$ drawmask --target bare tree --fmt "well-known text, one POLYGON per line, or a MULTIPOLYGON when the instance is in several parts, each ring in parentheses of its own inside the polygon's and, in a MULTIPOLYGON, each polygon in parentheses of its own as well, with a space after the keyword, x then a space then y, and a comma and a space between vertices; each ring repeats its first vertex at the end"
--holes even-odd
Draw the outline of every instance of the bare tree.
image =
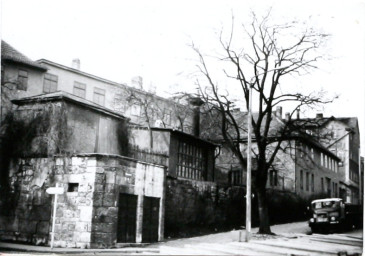
POLYGON ((295 88, 292 84, 286 93, 281 85, 283 78, 292 75, 301 75, 315 69, 320 55, 317 50, 328 35, 317 33, 310 28, 299 34, 292 34, 288 37, 289 31, 296 28, 294 23, 279 25, 270 25, 270 13, 266 16, 259 19, 253 14, 252 23, 248 26, 242 25, 242 31, 248 42, 240 47, 234 47, 241 36, 235 37, 233 24, 227 41, 224 40, 222 32, 220 36, 220 44, 224 53, 218 59, 223 67, 223 73, 232 83, 237 85, 241 97, 237 100, 233 100, 228 90, 223 90, 221 84, 216 81, 216 72, 211 72, 208 60, 209 56, 205 55, 194 45, 192 46, 199 58, 198 69, 203 78, 197 80, 202 96, 205 100, 206 116, 211 119, 210 127, 220 134, 226 144, 238 159, 243 171, 245 168, 246 160, 239 144, 247 142, 247 115, 237 110, 237 104, 242 103, 248 108, 249 96, 249 89, 252 88, 254 105, 257 109, 252 117, 252 128, 253 136, 257 149, 252 151, 257 163, 256 177, 254 181, 254 187, 258 200, 258 208, 260 224, 259 233, 271 234, 267 205, 266 188, 269 168, 271 168, 278 151, 282 149, 282 142, 294 138, 298 133, 300 127, 294 123, 292 117, 300 108, 307 107, 311 108, 332 101, 325 99, 323 92, 305 94, 300 92, 300 88, 295 88), (283 104, 289 106, 291 111, 287 116, 287 121, 275 120, 273 108, 283 104))

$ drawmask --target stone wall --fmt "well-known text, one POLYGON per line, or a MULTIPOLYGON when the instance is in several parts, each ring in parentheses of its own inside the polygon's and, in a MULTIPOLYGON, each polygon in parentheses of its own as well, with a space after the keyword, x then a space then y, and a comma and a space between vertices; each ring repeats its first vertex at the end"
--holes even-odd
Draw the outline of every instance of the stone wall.
POLYGON ((159 240, 163 240, 164 200, 164 189, 165 171, 164 167, 141 162, 128 158, 116 155, 86 154, 80 154, 76 156, 68 157, 13 159, 10 166, 9 177, 11 188, 8 196, 0 195, 0 239, 17 241, 35 244, 50 244, 51 236, 52 211, 54 196, 49 195, 45 192, 47 188, 56 186, 63 187, 65 192, 58 196, 55 224, 54 247, 102 248, 115 246, 116 241, 118 214, 118 197, 119 193, 133 194, 138 196, 136 242, 142 242, 143 200, 144 196, 160 198, 158 233, 159 231, 159 240))
POLYGON ((49 175, 52 169, 52 160, 45 158, 30 158, 26 159, 11 159, 8 174, 9 190, 0 195, 0 239, 21 242, 37 244, 47 244, 50 226, 51 208, 52 197, 44 191, 52 183, 52 179, 49 175))
POLYGON ((215 182, 198 181, 182 179, 176 179, 169 177, 167 179, 165 209, 165 237, 180 237, 189 236, 217 231, 241 226, 244 224, 245 202, 244 195, 246 190, 242 187, 228 187, 218 186, 215 182))
POLYGON ((163 167, 135 161, 125 158, 111 158, 106 157, 95 160, 95 169, 96 173, 92 221, 91 248, 103 248, 113 246, 117 243, 118 204, 119 194, 122 193, 138 195, 137 210, 136 242, 142 242, 143 202, 144 196, 148 196, 160 198, 159 227, 159 240, 163 240, 164 188, 165 172, 163 167))

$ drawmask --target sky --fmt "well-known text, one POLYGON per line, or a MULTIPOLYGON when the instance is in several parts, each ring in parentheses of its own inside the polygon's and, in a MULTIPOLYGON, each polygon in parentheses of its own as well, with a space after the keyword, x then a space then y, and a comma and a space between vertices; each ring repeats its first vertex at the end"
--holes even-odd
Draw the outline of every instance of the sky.
MULTIPOLYGON (((323 112, 325 116, 341 117, 345 116, 358 117, 362 134, 362 155, 365 155, 364 127, 365 113, 365 0, 359 1, 353 0, 289 1, 259 0, 255 1, 241 0, 203 1, 111 0, 1 0, 1 37, 18 50, 34 60, 44 58, 67 66, 71 65, 72 59, 77 58, 81 59, 81 70, 117 82, 130 83, 132 76, 143 76, 144 88, 148 90, 151 85, 157 87, 157 92, 163 95, 167 92, 188 90, 193 92, 196 87, 193 76, 196 71, 197 57, 191 47, 191 43, 208 53, 216 53, 219 33, 230 29, 233 15, 237 25, 246 24, 250 21, 250 13, 264 14, 272 7, 272 21, 279 23, 295 20, 308 25, 321 32, 331 35, 322 51, 328 58, 319 64, 319 69, 308 75, 286 81, 308 90, 324 89, 330 95, 339 95, 339 99, 318 112, 323 112)), ((303 113, 309 117, 313 117, 317 113, 313 112, 303 113)))

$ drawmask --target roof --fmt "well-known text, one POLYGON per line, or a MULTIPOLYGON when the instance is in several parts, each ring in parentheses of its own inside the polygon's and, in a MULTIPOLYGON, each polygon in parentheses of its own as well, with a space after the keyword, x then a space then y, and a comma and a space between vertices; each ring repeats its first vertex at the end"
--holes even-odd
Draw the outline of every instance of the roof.
POLYGON ((75 104, 80 105, 98 112, 113 116, 117 118, 128 119, 123 115, 117 112, 111 110, 103 106, 97 104, 91 101, 81 98, 69 93, 62 91, 58 91, 52 93, 44 94, 28 97, 12 100, 13 103, 18 105, 22 105, 32 103, 37 103, 62 100, 74 103, 75 104))
POLYGON ((324 199, 318 199, 311 202, 314 203, 325 202, 332 201, 342 201, 342 199, 340 198, 326 198, 324 199))
POLYGON ((47 69, 36 62, 32 60, 17 50, 9 44, 6 42, 2 40, 1 45, 1 59, 5 61, 8 61, 22 64, 31 67, 44 71, 48 70, 47 69))

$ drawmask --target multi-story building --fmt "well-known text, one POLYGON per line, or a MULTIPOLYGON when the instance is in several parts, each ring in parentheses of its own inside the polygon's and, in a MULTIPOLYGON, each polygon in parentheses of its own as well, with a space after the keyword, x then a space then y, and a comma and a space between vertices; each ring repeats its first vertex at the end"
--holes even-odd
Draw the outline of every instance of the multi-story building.
POLYGON ((340 160, 338 171, 341 177, 339 197, 340 197, 350 203, 359 204, 360 190, 360 136, 357 117, 340 118, 332 117, 327 118, 323 117, 323 114, 317 114, 316 118, 299 119, 299 124, 305 126, 307 133, 319 139, 325 147, 334 154, 338 156, 340 160))
POLYGON ((1 95, 0 104, 1 108, 0 117, 0 122, 4 119, 6 115, 12 108, 11 100, 23 97, 37 95, 43 92, 40 86, 43 82, 45 78, 45 74, 47 69, 36 62, 33 61, 15 49, 10 45, 4 41, 2 41, 1 48, 1 95))
MULTIPOLYGON (((316 197, 340 197, 341 185, 345 180, 340 171, 341 159, 331 150, 322 144, 315 137, 299 132, 294 132, 293 138, 282 141, 280 148, 269 171, 267 185, 268 189, 285 192, 292 192, 303 198, 308 199, 316 197)), ((246 170, 243 170, 238 161, 229 149, 223 146, 216 162, 216 176, 222 179, 223 182, 229 182, 233 185, 246 185, 246 170)), ((277 130, 283 125, 286 120, 281 118, 281 107, 274 112, 271 130, 273 131, 277 130)), ((243 156, 247 155, 247 136, 243 134, 242 139, 238 142, 243 156)), ((238 119, 240 123, 246 123, 247 116, 244 112, 238 115, 238 119)), ((268 158, 277 145, 277 142, 269 145, 267 150, 268 158)), ((253 138, 252 147, 253 152, 258 152, 255 138, 253 138)), ((254 158, 253 161, 253 177, 254 179, 256 164, 254 158)), ((224 139, 222 143, 224 146, 224 139)))
POLYGON ((11 106, 10 100, 18 98, 32 96, 60 91, 64 91, 84 99, 88 100, 124 115, 130 119, 132 123, 139 124, 145 126, 171 128, 190 133, 192 132, 193 112, 190 104, 180 104, 177 98, 172 99, 167 99, 159 96, 152 90, 149 91, 143 90, 142 77, 133 77, 130 87, 126 84, 118 83, 84 72, 80 70, 80 60, 76 59, 72 61, 72 67, 68 67, 48 60, 42 59, 37 61, 33 61, 4 41, 2 41, 2 88, 1 117, 3 119, 11 106))
POLYGON ((130 118, 133 123, 154 127, 153 126, 178 129, 187 132, 191 132, 192 112, 189 106, 180 104, 177 102, 158 96, 152 90, 150 92, 143 90, 143 82, 142 77, 134 77, 130 86, 121 83, 117 83, 85 72, 80 70, 80 59, 73 60, 72 68, 45 59, 41 59, 36 62, 47 69, 44 79, 43 89, 43 93, 53 92, 58 90, 68 92, 80 97, 94 102, 105 107, 121 113, 130 118), (47 79, 52 79, 53 83, 50 85, 47 79))

